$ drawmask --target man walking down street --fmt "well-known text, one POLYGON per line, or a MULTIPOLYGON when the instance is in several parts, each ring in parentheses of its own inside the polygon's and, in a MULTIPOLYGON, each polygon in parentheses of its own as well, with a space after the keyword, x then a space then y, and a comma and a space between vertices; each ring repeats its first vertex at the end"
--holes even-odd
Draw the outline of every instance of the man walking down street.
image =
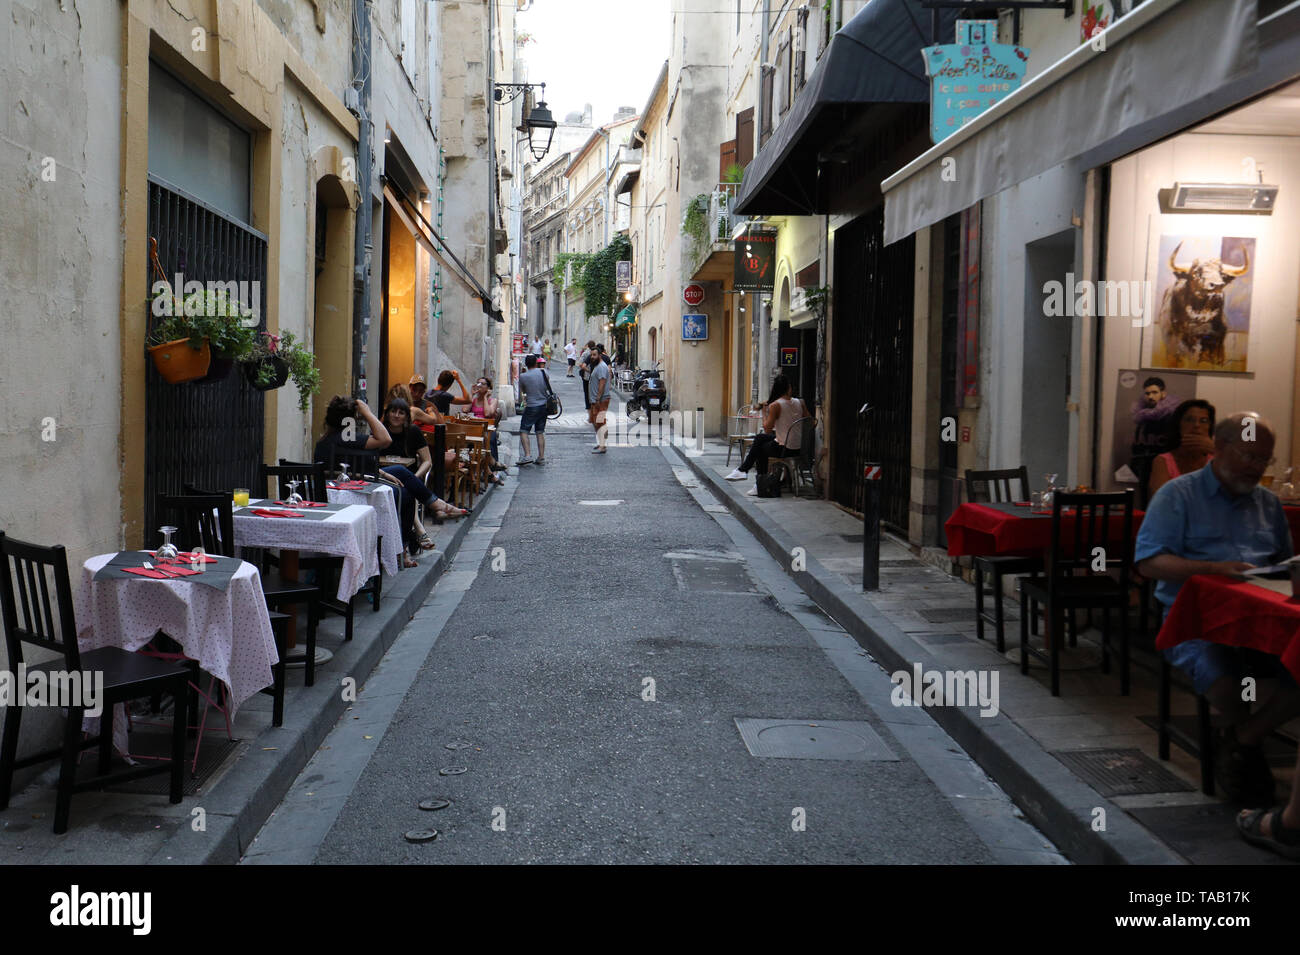
POLYGON ((571 342, 567 343, 564 347, 568 368, 566 377, 575 377, 574 373, 577 355, 577 340, 575 337, 571 342))
POLYGON ((547 386, 544 373, 538 366, 538 358, 534 353, 525 357, 526 371, 519 376, 516 404, 524 403, 520 428, 520 440, 523 456, 518 462, 519 466, 535 463, 540 466, 546 466, 544 430, 547 418, 547 386), (528 433, 535 430, 538 444, 538 457, 534 460, 531 456, 528 433))
POLYGON ((596 434, 597 443, 591 453, 606 453, 606 438, 607 432, 606 415, 610 400, 611 376, 610 367, 602 358, 598 352, 593 352, 589 359, 589 378, 588 389, 590 393, 590 401, 589 416, 596 434))

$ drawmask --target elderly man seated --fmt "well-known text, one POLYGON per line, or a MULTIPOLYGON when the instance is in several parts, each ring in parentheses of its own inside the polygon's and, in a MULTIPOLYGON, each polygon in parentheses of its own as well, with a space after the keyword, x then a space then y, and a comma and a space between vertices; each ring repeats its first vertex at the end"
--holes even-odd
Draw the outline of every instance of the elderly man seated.
MULTIPOLYGON (((1270 424, 1254 412, 1239 412, 1218 423, 1214 433, 1215 458, 1205 467, 1172 480, 1159 489, 1149 505, 1136 544, 1135 558, 1140 574, 1158 581, 1155 594, 1166 610, 1173 603, 1184 580, 1195 574, 1239 575, 1241 571, 1290 558, 1292 550, 1288 524, 1279 499, 1257 485, 1273 457, 1275 437, 1270 424)), ((1164 652, 1170 662, 1187 672, 1195 686, 1228 721, 1216 751, 1215 776, 1229 798, 1246 805, 1271 805, 1275 782, 1259 745, 1270 731, 1300 713, 1300 690, 1276 656, 1201 640, 1187 640, 1164 652), (1251 713, 1242 698, 1243 676, 1276 676, 1279 689, 1251 713)))

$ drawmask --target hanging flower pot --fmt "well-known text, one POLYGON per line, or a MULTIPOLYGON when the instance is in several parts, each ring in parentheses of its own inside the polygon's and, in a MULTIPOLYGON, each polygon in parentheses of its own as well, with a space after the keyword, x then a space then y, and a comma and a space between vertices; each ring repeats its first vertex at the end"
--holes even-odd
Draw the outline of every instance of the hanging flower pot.
POLYGON ((208 372, 211 362, 209 342, 205 338, 200 348, 195 349, 191 344, 190 339, 182 338, 149 347, 148 352, 152 359, 155 367, 166 382, 172 384, 195 381, 204 377, 208 372))
POLYGON ((245 377, 253 388, 260 391, 267 391, 277 389, 283 386, 287 381, 290 369, 288 363, 277 355, 271 355, 255 361, 244 362, 242 366, 245 377))

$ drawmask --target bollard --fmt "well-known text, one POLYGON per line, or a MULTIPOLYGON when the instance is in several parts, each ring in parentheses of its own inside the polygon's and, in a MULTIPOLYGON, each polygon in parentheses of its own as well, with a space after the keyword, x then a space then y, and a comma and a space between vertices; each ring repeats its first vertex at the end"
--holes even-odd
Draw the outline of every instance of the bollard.
POLYGON ((703 433, 704 427, 704 409, 701 407, 697 407, 696 414, 696 436, 697 450, 702 453, 704 450, 704 437, 703 433))
POLYGON ((864 510, 863 591, 879 591, 880 513, 880 490, 883 469, 880 464, 868 462, 864 468, 864 476, 866 480, 864 510))
POLYGON ((446 424, 436 424, 434 428, 433 439, 431 447, 433 494, 440 499, 444 499, 445 473, 446 424))

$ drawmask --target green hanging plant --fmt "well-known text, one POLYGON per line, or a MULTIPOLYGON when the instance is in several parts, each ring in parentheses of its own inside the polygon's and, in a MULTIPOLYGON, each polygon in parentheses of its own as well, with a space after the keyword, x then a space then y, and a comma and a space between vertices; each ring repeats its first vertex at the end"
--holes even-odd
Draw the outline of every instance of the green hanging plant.
POLYGON ((708 246, 710 241, 710 229, 708 221, 709 213, 709 196, 705 194, 700 194, 688 201, 683 218, 682 234, 692 239, 694 248, 694 254, 698 259, 702 249, 708 246))
POLYGON ((804 296, 806 305, 820 320, 825 318, 827 306, 830 300, 831 290, 830 286, 815 286, 804 288, 804 296))
POLYGON ((598 315, 612 316, 620 300, 616 280, 616 263, 621 260, 630 260, 632 255, 631 243, 626 235, 619 235, 605 248, 591 255, 582 270, 580 279, 575 275, 575 291, 581 291, 585 298, 584 311, 587 317, 598 315))

